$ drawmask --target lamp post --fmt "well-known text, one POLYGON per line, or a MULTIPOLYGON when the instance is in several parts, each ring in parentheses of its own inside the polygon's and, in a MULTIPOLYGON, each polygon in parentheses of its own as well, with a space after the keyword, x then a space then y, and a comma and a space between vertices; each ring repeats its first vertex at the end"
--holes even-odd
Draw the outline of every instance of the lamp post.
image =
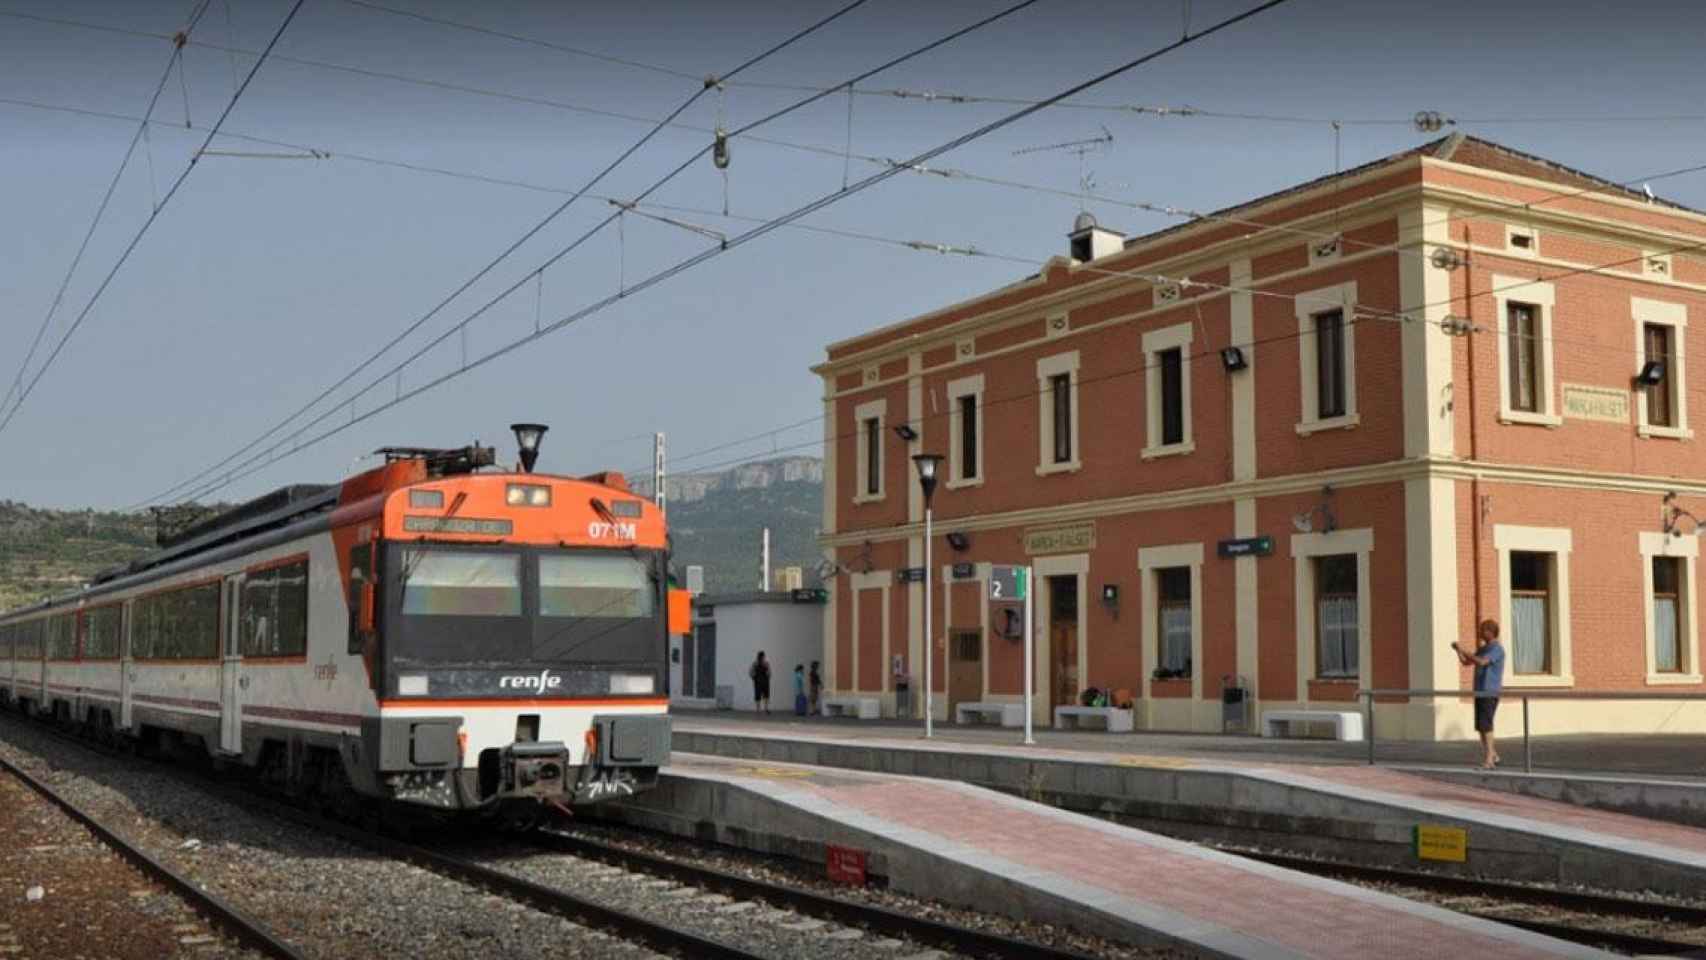
POLYGON ((517 423, 510 426, 517 440, 523 472, 531 473, 536 462, 542 437, 548 430, 547 425, 532 423, 517 423))
POLYGON ((924 676, 925 738, 933 737, 933 674, 934 642, 931 635, 932 599, 931 555, 932 527, 932 499, 937 483, 937 469, 944 458, 940 455, 925 453, 913 456, 924 500, 925 516, 924 545, 924 605, 923 610, 925 650, 924 655, 924 676))

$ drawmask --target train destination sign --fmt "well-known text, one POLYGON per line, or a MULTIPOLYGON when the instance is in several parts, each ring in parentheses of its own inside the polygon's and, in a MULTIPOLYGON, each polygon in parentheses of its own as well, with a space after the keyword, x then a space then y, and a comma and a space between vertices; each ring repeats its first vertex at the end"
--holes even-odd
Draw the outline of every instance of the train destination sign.
POLYGON ((404 518, 403 528, 406 532, 421 533, 447 533, 495 536, 506 536, 513 534, 513 521, 506 519, 493 519, 458 517, 444 517, 409 515, 404 518))
POLYGON ((1218 555, 1224 557, 1267 556, 1273 553, 1273 540, 1271 536, 1263 535, 1249 538, 1226 539, 1218 542, 1218 555))

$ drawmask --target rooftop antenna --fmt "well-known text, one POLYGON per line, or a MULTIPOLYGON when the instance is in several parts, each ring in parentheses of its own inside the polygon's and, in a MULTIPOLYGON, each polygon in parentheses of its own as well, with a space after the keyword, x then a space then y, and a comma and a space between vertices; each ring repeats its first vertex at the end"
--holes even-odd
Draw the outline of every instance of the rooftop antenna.
POLYGON ((1087 210, 1088 198, 1094 186, 1094 172, 1086 167, 1086 155, 1099 152, 1113 144, 1115 138, 1105 125, 1102 125, 1102 136, 1058 143, 1030 147, 1012 151, 1012 157, 1045 152, 1069 152, 1077 155, 1079 168, 1080 212, 1087 210))

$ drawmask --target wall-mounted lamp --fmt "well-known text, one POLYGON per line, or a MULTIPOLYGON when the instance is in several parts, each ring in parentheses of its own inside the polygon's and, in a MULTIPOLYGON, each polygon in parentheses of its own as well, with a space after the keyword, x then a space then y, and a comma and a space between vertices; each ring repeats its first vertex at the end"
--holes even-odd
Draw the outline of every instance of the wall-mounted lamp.
POLYGON ((968 536, 962 532, 957 531, 953 531, 946 534, 946 540, 951 549, 957 552, 962 552, 968 548, 970 541, 968 536))
POLYGON ((1242 349, 1237 346, 1229 346, 1220 350, 1220 356, 1222 360, 1224 369, 1228 372, 1240 371, 1247 368, 1248 362, 1242 349))
POLYGON ((1697 537, 1706 536, 1706 528, 1702 527, 1700 519, 1690 512, 1676 504, 1677 494, 1673 491, 1667 493, 1663 499, 1662 513, 1664 530, 1666 534, 1679 538, 1685 535, 1680 523, 1685 517, 1692 525, 1692 535, 1697 537))
POLYGON ((896 435, 905 442, 911 442, 917 439, 919 435, 916 430, 909 425, 904 423, 895 426, 893 429, 896 435))
POLYGON ((1293 515, 1292 522, 1295 530, 1299 533, 1309 533, 1314 531, 1314 516, 1318 511, 1322 517, 1322 533, 1331 533, 1337 528, 1337 521, 1331 509, 1331 498, 1334 489, 1329 485, 1322 488, 1322 502, 1299 514, 1293 515))
POLYGON ((1654 386, 1663 382, 1665 375, 1665 363, 1661 360, 1650 360, 1645 362, 1640 371, 1633 380, 1637 386, 1654 386))
POLYGON ((1102 584, 1101 595, 1102 602, 1117 618, 1119 601, 1119 585, 1111 583, 1102 584))

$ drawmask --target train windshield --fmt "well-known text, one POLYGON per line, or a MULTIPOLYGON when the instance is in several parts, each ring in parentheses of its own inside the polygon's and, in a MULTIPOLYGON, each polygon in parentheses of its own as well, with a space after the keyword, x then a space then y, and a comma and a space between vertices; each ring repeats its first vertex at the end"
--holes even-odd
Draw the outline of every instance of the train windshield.
POLYGON ((404 551, 402 613, 406 616, 420 615, 482 617, 521 616, 523 603, 520 555, 508 553, 444 552, 412 549, 404 551))
POLYGON ((542 617, 607 618, 652 617, 657 603, 649 569, 639 558, 629 555, 547 554, 539 556, 539 612, 542 617))

